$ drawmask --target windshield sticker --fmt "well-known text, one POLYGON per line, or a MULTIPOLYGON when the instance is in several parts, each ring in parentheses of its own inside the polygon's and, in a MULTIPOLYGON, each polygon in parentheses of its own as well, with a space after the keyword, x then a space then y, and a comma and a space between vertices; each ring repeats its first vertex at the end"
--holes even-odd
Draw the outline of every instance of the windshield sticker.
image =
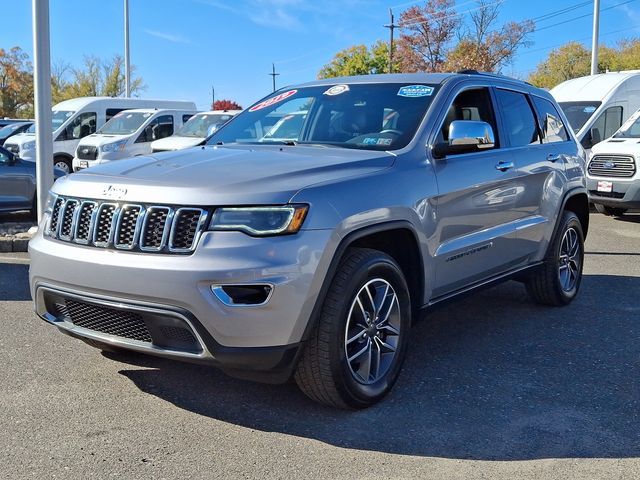
POLYGON ((294 89, 280 94, 263 101, 255 105, 249 109, 249 112, 253 112, 265 108, 282 101, 296 94, 297 90, 294 89))
POLYGON ((379 139, 375 138, 367 137, 368 138, 364 138, 362 142, 363 145, 376 145, 378 140, 379 139))
POLYGON ((345 92, 349 92, 349 86, 345 84, 340 84, 342 85, 337 85, 333 86, 324 92, 324 95, 333 96, 339 95, 345 92))
POLYGON ((596 109, 596 107, 592 106, 588 106, 584 108, 583 112, 586 113, 593 113, 596 109))
POLYGON ((411 85, 409 86, 405 86, 400 88, 397 95, 399 96, 413 98, 428 96, 432 95, 434 88, 429 86, 423 85, 411 85))
POLYGON ((390 138, 379 138, 377 141, 377 145, 382 145, 386 146, 391 145, 392 141, 392 139, 390 138))

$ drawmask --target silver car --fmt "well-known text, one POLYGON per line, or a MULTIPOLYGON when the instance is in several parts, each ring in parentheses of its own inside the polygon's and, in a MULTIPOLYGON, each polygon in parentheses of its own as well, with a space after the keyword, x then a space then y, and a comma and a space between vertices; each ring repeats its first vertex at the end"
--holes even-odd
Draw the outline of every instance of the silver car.
POLYGON ((67 177, 55 183, 39 233, 31 242, 31 289, 38 315, 62 331, 102 349, 123 349, 214 365, 235 376, 280 383, 293 376, 302 390, 314 400, 340 408, 362 408, 374 404, 389 392, 397 378, 410 340, 410 326, 425 310, 459 295, 509 278, 523 281, 535 302, 558 306, 572 302, 580 287, 588 212, 584 154, 552 96, 521 81, 471 71, 464 74, 403 74, 330 79, 282 89, 245 110, 213 135, 206 146, 116 162, 67 177), (297 130, 283 139, 269 138, 272 120, 305 111, 297 130))
MULTIPOLYGON (((6 149, 0 146, 0 212, 10 212, 22 210, 31 210, 35 216, 36 194, 36 166, 35 162, 25 161, 6 149)), ((56 179, 65 175, 61 170, 55 169, 54 175, 56 179)))

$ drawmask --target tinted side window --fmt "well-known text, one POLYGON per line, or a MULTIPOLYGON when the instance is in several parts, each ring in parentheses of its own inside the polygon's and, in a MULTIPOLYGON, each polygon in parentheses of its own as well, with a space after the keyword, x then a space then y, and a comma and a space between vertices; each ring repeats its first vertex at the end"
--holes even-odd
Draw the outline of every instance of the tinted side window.
POLYGON ((172 115, 162 115, 157 118, 154 122, 157 126, 154 132, 153 140, 167 137, 173 134, 174 130, 174 123, 172 115))
POLYGON ((504 123, 505 132, 510 141, 510 147, 520 147, 540 143, 539 135, 534 114, 525 94, 517 92, 499 89, 496 92, 498 104, 500 107, 504 123))
POLYGON ((622 124, 623 107, 619 106, 614 106, 606 109, 595 122, 592 127, 592 140, 593 144, 610 137, 619 129, 622 124))
POLYGON ((568 141, 568 134, 559 114, 553 103, 545 99, 534 96, 532 97, 538 116, 539 124, 543 134, 543 143, 550 143, 568 141))
POLYGON ((95 112, 87 112, 80 114, 72 120, 70 124, 68 124, 64 131, 59 135, 56 141, 65 140, 73 140, 80 139, 88 135, 95 133, 96 129, 97 116, 95 112))
POLYGON ((490 124, 496 137, 496 146, 498 146, 497 130, 495 120, 495 116, 488 88, 477 88, 463 91, 458 94, 448 110, 445 119, 439 132, 437 142, 448 142, 449 128, 451 122, 458 120, 468 120, 483 121, 490 124))
POLYGON ((192 114, 186 114, 182 115, 182 122, 185 123, 194 115, 192 114))
POLYGON ((124 110, 126 110, 122 108, 108 108, 110 109, 106 109, 105 116, 105 122, 108 121, 114 116, 118 113, 124 110))

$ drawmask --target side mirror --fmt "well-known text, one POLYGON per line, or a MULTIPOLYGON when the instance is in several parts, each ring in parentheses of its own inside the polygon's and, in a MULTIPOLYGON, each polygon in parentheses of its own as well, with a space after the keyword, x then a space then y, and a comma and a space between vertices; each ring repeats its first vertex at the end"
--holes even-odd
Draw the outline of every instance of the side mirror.
POLYGON ((592 145, 594 145, 601 142, 602 138, 600 132, 598 128, 595 127, 590 129, 591 139, 592 145))
POLYGON ((17 157, 10 152, 0 152, 0 165, 4 165, 11 166, 15 164, 16 163, 16 159, 17 157))
POLYGON ((451 154, 469 153, 491 148, 495 147, 495 138, 493 130, 490 124, 482 121, 462 120, 451 121, 449 128, 448 142, 436 144, 433 148, 433 154, 435 158, 443 158, 451 154))

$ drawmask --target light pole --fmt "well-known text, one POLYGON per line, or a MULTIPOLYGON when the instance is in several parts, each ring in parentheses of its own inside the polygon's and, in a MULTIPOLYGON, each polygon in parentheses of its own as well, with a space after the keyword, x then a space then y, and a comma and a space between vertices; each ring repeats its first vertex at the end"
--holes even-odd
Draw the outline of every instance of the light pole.
POLYGON ((32 0, 32 15, 34 66, 34 93, 36 132, 36 172, 37 206, 38 220, 41 220, 45 209, 48 193, 54 181, 52 156, 53 152, 51 96, 50 36, 49 21, 49 0, 32 0))
POLYGON ((129 98, 131 93, 130 74, 130 61, 129 38, 129 4, 128 0, 124 0, 124 31, 125 53, 125 94, 126 98, 129 98))
POLYGON ((599 25, 600 4, 600 0, 594 0, 593 26, 592 41, 592 47, 591 70, 591 75, 596 75, 598 72, 598 47, 599 25))

